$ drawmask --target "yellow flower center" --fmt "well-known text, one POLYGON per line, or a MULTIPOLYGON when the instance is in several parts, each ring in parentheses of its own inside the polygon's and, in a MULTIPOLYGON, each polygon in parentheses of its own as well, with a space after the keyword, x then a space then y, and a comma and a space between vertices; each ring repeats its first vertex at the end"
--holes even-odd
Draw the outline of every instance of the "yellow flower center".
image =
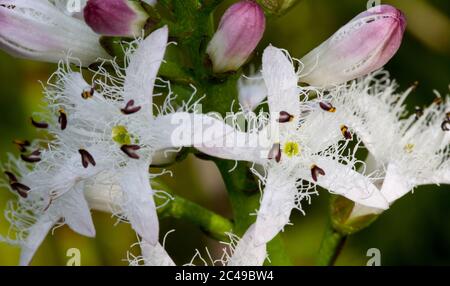
POLYGON ((292 157, 298 155, 300 151, 300 148, 298 143, 290 141, 291 142, 286 142, 284 146, 283 151, 288 157, 292 157))
POLYGON ((112 128, 112 140, 120 145, 130 145, 131 143, 131 137, 127 130, 125 126, 123 126, 119 125, 112 128))
POLYGON ((413 145, 415 144, 409 144, 411 143, 407 144, 404 146, 404 149, 407 154, 408 153, 412 153, 415 146, 413 145))

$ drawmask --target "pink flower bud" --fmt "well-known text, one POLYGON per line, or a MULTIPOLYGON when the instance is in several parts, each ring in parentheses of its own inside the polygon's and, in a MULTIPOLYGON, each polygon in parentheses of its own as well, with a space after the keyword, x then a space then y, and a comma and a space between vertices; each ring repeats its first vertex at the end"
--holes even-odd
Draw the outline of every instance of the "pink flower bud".
POLYGON ((340 84, 367 74, 381 68, 395 55, 401 44, 404 32, 406 28, 406 19, 401 11, 389 5, 380 5, 372 8, 358 15, 347 24, 340 29, 332 36, 318 47, 301 59, 304 67, 300 80, 315 86, 325 87, 340 84))
POLYGON ((215 73, 220 73, 237 70, 245 63, 260 41, 264 33, 265 27, 265 17, 262 9, 255 1, 242 1, 233 5, 226 11, 221 20, 217 31, 208 46, 207 51, 213 64, 213 69, 215 73))
POLYGON ((87 24, 97 33, 102 35, 111 36, 136 37, 142 35, 142 30, 149 16, 138 1, 128 0, 89 0, 84 10, 84 18, 87 24))

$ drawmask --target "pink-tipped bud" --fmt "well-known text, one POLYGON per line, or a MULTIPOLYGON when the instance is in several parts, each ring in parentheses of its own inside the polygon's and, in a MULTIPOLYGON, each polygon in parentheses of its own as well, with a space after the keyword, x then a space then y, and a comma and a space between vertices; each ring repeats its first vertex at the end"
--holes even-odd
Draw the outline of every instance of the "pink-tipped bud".
POLYGON ((315 86, 325 87, 340 84, 367 74, 381 68, 395 55, 401 44, 404 32, 406 28, 406 18, 400 10, 388 5, 380 5, 372 8, 358 15, 327 40, 304 57, 301 60, 304 65, 303 76, 300 80, 315 86))
POLYGON ((84 18, 87 24, 97 33, 102 35, 111 36, 135 37, 142 35, 142 31, 149 16, 142 7, 139 1, 129 0, 89 0, 84 10, 84 18))
POLYGON ((207 50, 213 65, 213 71, 216 73, 222 73, 239 69, 245 63, 260 41, 264 33, 265 27, 265 17, 262 9, 255 1, 242 1, 233 5, 226 11, 221 20, 217 31, 208 46, 207 50))

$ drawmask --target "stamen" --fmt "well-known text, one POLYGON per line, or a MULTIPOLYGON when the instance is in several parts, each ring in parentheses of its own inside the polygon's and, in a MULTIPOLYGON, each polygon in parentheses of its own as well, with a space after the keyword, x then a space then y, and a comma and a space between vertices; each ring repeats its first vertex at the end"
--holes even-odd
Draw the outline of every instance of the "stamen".
POLYGON ((294 116, 288 113, 289 112, 281 111, 279 115, 279 119, 277 121, 280 123, 284 123, 291 122, 294 118, 294 116))
POLYGON ((447 112, 446 115, 446 120, 444 121, 450 121, 450 112, 447 112))
POLYGON ((27 186, 18 182, 12 182, 14 183, 10 184, 11 188, 17 192, 22 198, 26 198, 28 197, 28 193, 31 189, 27 186))
POLYGON ((89 166, 90 163, 92 166, 96 166, 96 163, 92 155, 87 151, 83 149, 80 149, 79 152, 81 156, 82 160, 82 165, 85 169, 86 168, 89 166))
POLYGON ((312 178, 316 183, 318 179, 319 174, 320 175, 324 176, 325 175, 325 171, 316 165, 313 165, 311 168, 311 174, 312 178))
POLYGON ((123 145, 121 148, 122 151, 129 157, 133 159, 137 159, 141 158, 139 156, 135 151, 137 151, 141 149, 141 147, 137 145, 123 145))
POLYGON ((20 152, 22 152, 22 153, 27 151, 27 147, 31 146, 31 143, 27 140, 23 140, 17 139, 12 142, 19 148, 20 152))
POLYGON ((445 120, 441 125, 442 130, 445 131, 450 131, 450 121, 445 120))
POLYGON ((81 97, 84 99, 89 99, 93 97, 95 91, 94 87, 90 87, 92 88, 90 90, 86 90, 82 92, 81 97))
POLYGON ((58 121, 60 125, 61 129, 61 130, 65 130, 67 126, 67 115, 64 109, 60 109, 59 112, 60 115, 59 116, 58 121))
POLYGON ((126 108, 121 109, 121 112, 126 115, 134 114, 135 113, 141 110, 141 106, 134 106, 135 102, 134 100, 129 100, 125 107, 126 108))
POLYGON ((38 150, 36 150, 29 155, 28 156, 23 154, 21 155, 21 159, 26 162, 31 163, 35 163, 41 161, 40 154, 41 156, 41 152, 38 150))
POLYGON ((286 142, 284 146, 283 151, 288 157, 292 157, 298 155, 300 151, 299 144, 295 142, 286 142))
POLYGON ((341 129, 342 135, 343 135, 345 139, 350 140, 352 139, 352 135, 350 131, 349 132, 349 128, 345 125, 342 125, 340 129, 341 129))
POLYGON ((18 180, 16 176, 11 172, 7 171, 5 171, 4 174, 8 177, 10 185, 11 184, 17 182, 18 182, 18 180))
POLYGON ((31 117, 31 122, 34 127, 42 129, 47 129, 49 127, 48 123, 44 122, 38 122, 33 119, 33 117, 31 117))
POLYGON ((421 107, 417 106, 415 108, 415 113, 416 119, 419 119, 422 115, 423 117, 423 109, 421 107))
POLYGON ((327 102, 320 102, 319 104, 322 109, 328 112, 334 113, 335 111, 336 113, 336 109, 331 103, 327 102))
POLYGON ((275 143, 277 144, 274 144, 269 152, 268 159, 270 160, 275 159, 277 163, 279 163, 281 159, 281 145, 279 143, 275 143))
POLYGON ((434 104, 438 105, 442 104, 443 101, 442 98, 443 97, 437 96, 433 101, 434 104))

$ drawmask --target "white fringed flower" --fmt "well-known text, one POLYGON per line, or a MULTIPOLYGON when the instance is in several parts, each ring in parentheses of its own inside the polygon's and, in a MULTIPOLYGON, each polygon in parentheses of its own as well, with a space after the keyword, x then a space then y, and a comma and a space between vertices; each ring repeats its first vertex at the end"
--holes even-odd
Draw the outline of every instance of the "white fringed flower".
MULTIPOLYGON (((403 93, 396 93, 397 85, 394 81, 389 80, 389 75, 385 72, 377 72, 349 85, 336 89, 333 104, 342 111, 348 125, 360 138, 369 152, 368 167, 379 174, 382 178, 377 183, 380 187, 381 193, 390 204, 420 185, 437 184, 450 184, 450 138, 448 130, 450 105, 448 99, 443 99, 438 95, 437 100, 430 106, 423 110, 418 108, 415 114, 409 116, 404 103, 412 88, 403 93)), ((368 214, 382 212, 382 210, 357 205, 353 212, 352 217, 368 214)))
MULTIPOLYGON (((93 184, 98 176, 109 176, 111 184, 120 186, 122 192, 119 203, 124 216, 129 220, 133 227, 148 243, 156 244, 158 239, 158 222, 148 170, 154 151, 167 144, 167 140, 160 142, 154 131, 165 128, 153 115, 152 95, 154 82, 165 52, 168 35, 167 27, 156 31, 144 40, 136 40, 137 49, 130 48, 127 52, 127 69, 122 70, 112 62, 118 75, 114 77, 100 71, 93 85, 87 84, 80 73, 74 72, 66 65, 61 64, 46 92, 49 109, 54 114, 58 114, 58 122, 49 124, 33 121, 36 127, 47 127, 55 140, 48 144, 47 150, 21 156, 27 162, 39 161, 31 171, 23 162, 16 162, 15 166, 8 175, 12 189, 18 192, 23 197, 15 207, 11 209, 9 217, 13 228, 18 234, 17 243, 22 245, 21 264, 28 264, 37 248, 51 228, 62 219, 75 231, 83 235, 94 236, 95 231, 84 195, 86 185, 93 184)), ((171 115, 160 115, 166 118, 171 115)), ((34 149, 39 148, 37 143, 34 149)))
POLYGON ((271 46, 264 51, 262 72, 268 92, 268 102, 270 110, 269 123, 255 134, 255 129, 249 135, 249 142, 258 141, 259 145, 245 152, 245 148, 232 148, 228 150, 200 149, 204 152, 223 158, 235 160, 247 160, 262 165, 267 174, 259 175, 265 187, 253 234, 256 245, 268 243, 288 223, 291 211, 295 208, 301 209, 300 201, 309 200, 311 194, 315 193, 315 185, 321 186, 333 193, 342 195, 358 203, 371 207, 386 209, 389 205, 369 177, 357 172, 355 167, 363 163, 356 160, 353 153, 348 151, 351 134, 341 116, 341 112, 324 99, 307 102, 307 92, 311 89, 302 89, 297 86, 298 78, 292 60, 281 50, 271 46), (261 144, 265 139, 270 144, 261 144))

